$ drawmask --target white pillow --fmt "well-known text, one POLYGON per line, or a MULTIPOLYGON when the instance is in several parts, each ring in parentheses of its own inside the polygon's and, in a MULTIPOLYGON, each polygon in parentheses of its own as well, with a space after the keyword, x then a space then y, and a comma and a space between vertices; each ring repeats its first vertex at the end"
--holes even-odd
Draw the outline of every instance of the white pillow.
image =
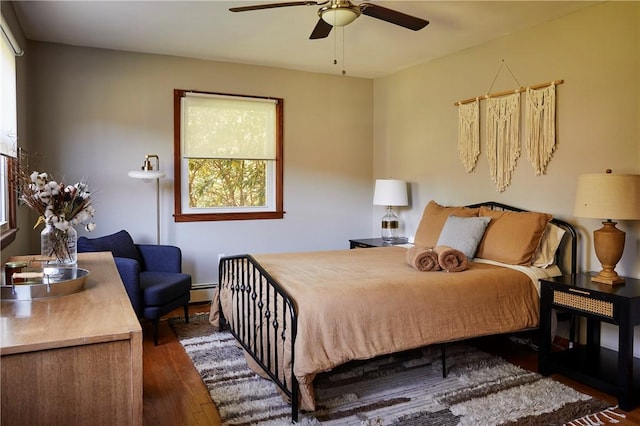
POLYGON ((541 241, 532 258, 532 266, 541 268, 545 268, 554 263, 555 259, 555 254, 562 240, 565 230, 551 223, 548 223, 543 234, 541 241))
POLYGON ((461 217, 450 215, 445 222, 436 245, 439 246, 448 246, 463 252, 468 259, 472 259, 483 236, 486 228, 491 219, 490 217, 461 217))

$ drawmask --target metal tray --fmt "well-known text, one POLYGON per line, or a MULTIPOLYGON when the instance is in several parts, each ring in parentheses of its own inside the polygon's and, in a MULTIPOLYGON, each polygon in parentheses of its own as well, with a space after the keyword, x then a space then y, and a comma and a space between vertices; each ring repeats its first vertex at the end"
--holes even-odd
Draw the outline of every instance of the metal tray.
POLYGON ((42 278, 30 278, 23 282, 0 286, 0 295, 2 300, 30 300, 63 296, 75 293, 84 289, 86 279, 91 274, 88 270, 79 268, 69 267, 53 267, 50 266, 39 269, 31 269, 23 271, 25 272, 37 272, 42 274, 42 278))

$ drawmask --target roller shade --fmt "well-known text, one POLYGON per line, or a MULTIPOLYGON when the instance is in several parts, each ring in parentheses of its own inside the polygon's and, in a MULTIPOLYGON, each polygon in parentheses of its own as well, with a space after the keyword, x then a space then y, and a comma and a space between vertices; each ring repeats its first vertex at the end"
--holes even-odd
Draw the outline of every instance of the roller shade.
POLYGON ((16 84, 16 74, 15 55, 22 55, 22 50, 17 44, 3 16, 0 26, 1 33, 0 38, 0 92, 2 95, 0 98, 0 154, 12 157, 16 157, 17 153, 17 127, 16 84))
POLYGON ((182 153, 184 158, 247 159, 274 160, 276 156, 276 100, 253 98, 238 98, 231 96, 197 94, 189 93, 181 99, 182 105, 182 153))

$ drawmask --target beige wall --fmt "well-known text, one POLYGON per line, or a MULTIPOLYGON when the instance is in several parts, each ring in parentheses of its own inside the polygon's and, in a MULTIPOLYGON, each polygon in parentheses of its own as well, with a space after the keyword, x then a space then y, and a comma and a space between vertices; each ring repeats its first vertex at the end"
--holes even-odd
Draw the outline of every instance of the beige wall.
MULTIPOLYGON (((198 260, 241 251, 267 251, 339 247, 347 237, 377 235, 381 208, 370 206, 372 177, 403 177, 412 183, 412 205, 402 211, 407 236, 414 232, 423 206, 430 198, 449 205, 490 199, 552 213, 577 225, 581 232, 581 268, 597 268, 591 244, 591 231, 598 227, 598 221, 572 218, 572 206, 577 175, 611 168, 620 173, 640 173, 639 66, 639 6, 637 2, 608 2, 439 60, 420 65, 373 82, 369 80, 215 62, 36 43, 26 45, 26 55, 18 60, 18 74, 30 73, 19 81, 19 120, 21 144, 49 170, 70 180, 88 177, 96 192, 98 236, 125 227, 140 241, 154 240, 153 187, 126 178, 126 171, 138 167, 145 153, 158 153, 169 178, 162 180, 161 203, 163 242, 186 245, 188 268, 197 275, 196 282, 210 282, 213 269, 199 266, 198 260), (285 97, 285 221, 173 224, 171 89, 184 88, 285 97), (545 176, 535 176, 523 151, 509 189, 499 194, 490 180, 486 158, 482 153, 474 173, 465 174, 457 153, 457 111, 454 101, 486 93, 503 59, 523 86, 562 78, 566 82, 558 86, 558 147, 545 176)), ((640 278, 640 223, 621 222, 618 226, 628 231, 625 255, 619 267, 624 274, 640 278)), ((25 251, 25 234, 31 235, 29 211, 19 209, 20 238, 1 257, 25 251)), ((516 84, 504 67, 491 91, 515 88, 516 84)))
MULTIPOLYGON (((572 214, 577 178, 580 173, 599 173, 610 167, 616 173, 640 173, 640 2, 611 2, 589 7, 576 13, 492 42, 376 80, 374 86, 374 177, 392 176, 407 179, 412 187, 412 206, 402 212, 408 236, 415 231, 423 206, 432 198, 443 204, 465 204, 488 200, 493 200, 529 209, 549 212, 576 225, 581 233, 579 266, 587 271, 600 267, 593 255, 591 232, 600 226, 598 220, 576 219, 572 214), (482 152, 474 173, 466 174, 457 152, 457 109, 454 102, 487 93, 503 59, 521 85, 525 86, 564 78, 564 84, 557 85, 557 148, 544 176, 535 176, 524 146, 510 185, 503 193, 497 192, 491 180, 482 137, 482 152)), ((625 222, 617 225, 627 232, 625 252, 618 270, 626 275, 640 278, 640 223, 625 222)), ((491 92, 519 87, 504 66, 491 92)), ((376 216, 383 213, 375 211, 373 226, 377 226, 376 216)), ((481 134, 484 134, 484 121, 481 121, 481 134)), ((487 103, 481 102, 481 112, 487 103)))
MULTIPOLYGON (((425 204, 432 198, 443 204, 463 204, 492 200, 528 209, 548 212, 575 225, 579 233, 579 269, 598 270, 601 266, 593 254, 592 231, 600 227, 600 220, 573 218, 573 204, 578 174, 599 173, 610 167, 616 173, 640 173, 640 2, 608 2, 477 47, 376 80, 374 84, 374 177, 391 176, 408 180, 411 186, 412 204, 401 213, 407 236, 414 232, 425 204), (487 160, 483 151, 474 173, 466 174, 457 152, 457 110, 453 102, 486 94, 503 59, 523 87, 563 78, 565 82, 557 87, 557 148, 544 176, 535 176, 523 148, 510 188, 499 194, 490 179, 487 160)), ((617 226, 627 233, 624 256, 616 269, 622 275, 640 278, 640 222, 620 221, 617 226)), ((509 90, 519 86, 504 68, 491 91, 509 90)), ((617 328, 604 324, 602 342, 604 346, 617 349, 617 328)), ((376 228, 381 211, 375 210, 372 227, 376 228)), ((640 344, 636 343, 634 353, 640 357, 640 344)), ((636 331, 635 341, 640 343, 640 334, 636 331)), ((481 134, 485 126, 481 120, 481 134)))
MULTIPOLYGON (((101 236, 126 228, 137 242, 155 242, 155 185, 128 178, 127 171, 139 169, 145 154, 158 154, 167 177, 161 180, 161 243, 178 245, 183 251, 184 267, 197 284, 217 282, 217 254, 228 254, 348 248, 348 238, 369 236, 371 217, 372 175, 372 80, 172 57, 73 47, 46 43, 30 43, 27 47, 29 76, 28 119, 30 123, 31 155, 44 170, 70 182, 87 177, 94 194, 97 228, 90 236, 101 236), (284 98, 285 219, 279 220, 179 223, 173 221, 173 88, 276 97, 284 98)), ((38 250, 38 243, 34 239, 31 250, 38 250)), ((29 232, 35 237, 37 233, 24 228, 20 233, 29 232)))

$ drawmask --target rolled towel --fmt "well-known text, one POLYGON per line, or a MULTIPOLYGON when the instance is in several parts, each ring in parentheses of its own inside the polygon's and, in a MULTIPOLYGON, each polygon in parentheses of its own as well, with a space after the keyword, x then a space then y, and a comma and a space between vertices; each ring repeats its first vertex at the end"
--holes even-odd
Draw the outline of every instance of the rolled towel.
POLYGON ((407 249, 406 256, 406 260, 409 265, 415 269, 421 271, 436 271, 440 270, 437 254, 430 248, 418 246, 414 246, 407 249))
POLYGON ((437 246, 432 249, 437 255, 438 263, 441 269, 448 272, 457 272, 464 271, 468 265, 468 261, 466 255, 461 251, 448 246, 437 246))

